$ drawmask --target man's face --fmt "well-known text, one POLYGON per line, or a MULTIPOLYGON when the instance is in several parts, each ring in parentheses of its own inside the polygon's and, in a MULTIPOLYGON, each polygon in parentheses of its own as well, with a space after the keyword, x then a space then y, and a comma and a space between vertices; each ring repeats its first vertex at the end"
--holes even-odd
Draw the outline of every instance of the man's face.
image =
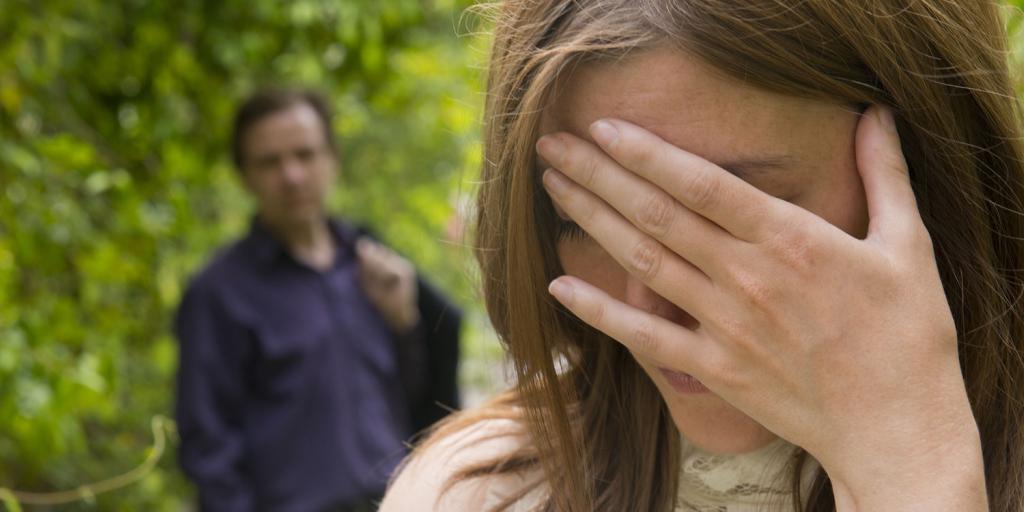
POLYGON ((336 177, 337 163, 333 152, 325 137, 320 118, 311 106, 300 103, 264 117, 248 128, 242 140, 243 153, 242 172, 244 184, 257 201, 260 216, 264 222, 279 229, 298 229, 323 220, 325 198, 336 177))

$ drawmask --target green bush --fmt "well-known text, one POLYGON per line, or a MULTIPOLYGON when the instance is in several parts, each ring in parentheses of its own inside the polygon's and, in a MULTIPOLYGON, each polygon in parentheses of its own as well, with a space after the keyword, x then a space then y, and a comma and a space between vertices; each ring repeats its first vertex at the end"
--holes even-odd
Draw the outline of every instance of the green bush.
MULTIPOLYGON (((458 297, 469 297, 462 250, 439 242, 461 186, 478 164, 480 65, 486 44, 458 33, 465 2, 404 0, 290 1, 154 1, 0 0, 0 309, 0 487, 31 491, 70 489, 126 471, 141 462, 152 442, 150 418, 170 412, 177 351, 168 326, 184 284, 216 247, 246 230, 251 207, 238 186, 225 149, 231 114, 238 99, 261 84, 313 85, 329 94, 338 113, 334 127, 342 140, 343 180, 332 201, 337 210, 372 225, 458 297)), ((96 510, 180 510, 190 495, 171 452, 141 483, 70 507, 96 510)))

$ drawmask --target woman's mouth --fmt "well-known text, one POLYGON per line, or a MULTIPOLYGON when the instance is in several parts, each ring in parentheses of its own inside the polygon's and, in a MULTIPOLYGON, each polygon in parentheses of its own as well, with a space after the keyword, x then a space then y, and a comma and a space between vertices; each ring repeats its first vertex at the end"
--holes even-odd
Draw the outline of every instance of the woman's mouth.
POLYGON ((708 393, 711 391, 694 377, 686 373, 674 371, 663 368, 657 368, 661 373, 669 384, 680 394, 699 394, 708 393))

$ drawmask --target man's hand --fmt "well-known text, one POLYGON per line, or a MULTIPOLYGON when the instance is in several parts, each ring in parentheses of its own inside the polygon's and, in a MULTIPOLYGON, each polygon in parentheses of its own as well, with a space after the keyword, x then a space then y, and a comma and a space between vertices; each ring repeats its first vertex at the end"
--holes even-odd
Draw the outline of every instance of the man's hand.
POLYGON ((360 267, 360 281, 364 291, 378 311, 384 318, 394 333, 401 334, 407 332, 416 326, 420 319, 417 304, 417 286, 415 269, 407 260, 385 247, 363 236, 356 244, 356 251, 360 267))

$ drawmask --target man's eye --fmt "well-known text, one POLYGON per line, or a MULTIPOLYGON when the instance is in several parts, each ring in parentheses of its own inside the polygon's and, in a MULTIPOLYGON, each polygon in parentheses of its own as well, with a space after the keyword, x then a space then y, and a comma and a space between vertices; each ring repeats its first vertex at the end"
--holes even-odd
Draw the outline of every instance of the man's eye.
POLYGON ((316 152, 312 149, 307 148, 300 150, 296 153, 297 158, 304 162, 312 160, 316 156, 316 152))
POLYGON ((255 166, 258 170, 263 171, 267 171, 275 169, 278 167, 279 159, 275 157, 266 157, 264 158, 260 158, 255 161, 255 166))

